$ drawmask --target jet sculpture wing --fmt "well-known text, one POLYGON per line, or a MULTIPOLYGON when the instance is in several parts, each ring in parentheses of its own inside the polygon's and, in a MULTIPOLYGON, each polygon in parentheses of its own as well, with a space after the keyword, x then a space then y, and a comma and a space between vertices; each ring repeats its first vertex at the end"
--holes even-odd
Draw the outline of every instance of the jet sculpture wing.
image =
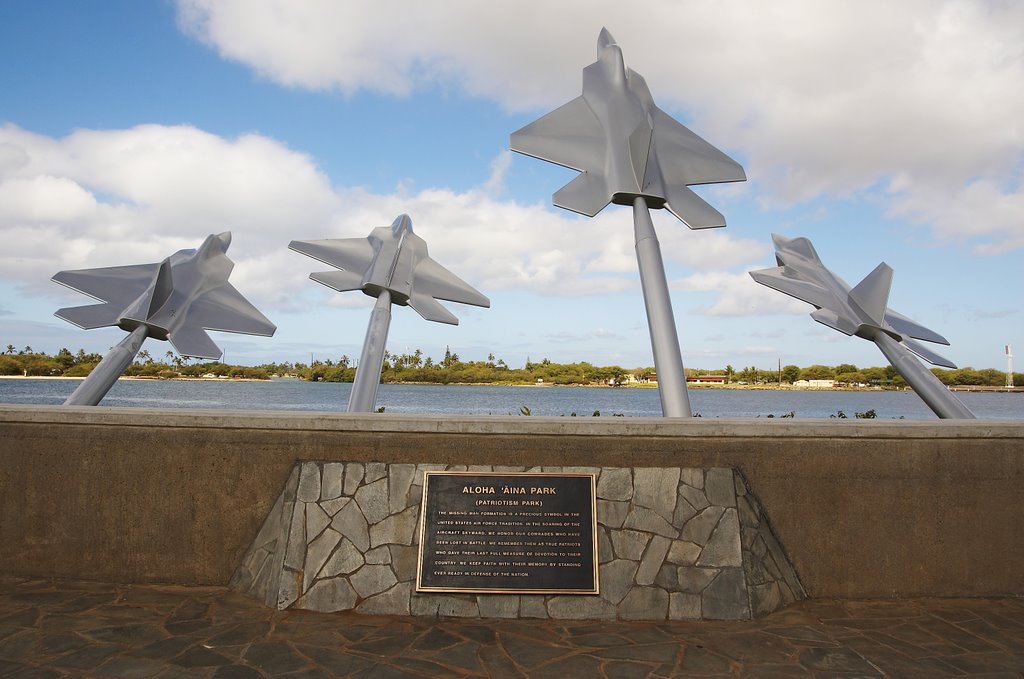
POLYGON ((292 240, 288 248, 300 253, 318 260, 336 268, 352 271, 364 271, 370 266, 374 257, 374 248, 366 237, 360 238, 329 239, 306 241, 292 240))
POLYGON ((118 325, 121 313, 149 287, 160 267, 159 263, 150 264, 62 271, 52 277, 53 281, 101 301, 101 304, 62 308, 55 312, 56 316, 84 329, 91 329, 118 325))
POLYGON ((490 303, 488 298, 450 271, 428 256, 424 243, 423 256, 417 263, 413 272, 414 280, 408 304, 425 319, 450 324, 458 324, 458 319, 437 301, 437 299, 488 308, 490 303))
POLYGON ((375 251, 368 238, 348 238, 344 239, 328 239, 308 241, 291 241, 288 248, 337 268, 337 270, 309 274, 311 279, 340 292, 363 289, 363 274, 371 265, 374 259, 375 251))
POLYGON ((607 136, 600 122, 582 95, 511 135, 512 150, 579 171, 580 175, 553 195, 553 205, 592 217, 611 202, 611 193, 604 175, 607 136))
POLYGON ((835 299, 835 295, 817 283, 793 277, 792 274, 787 274, 784 267, 772 268, 749 272, 751 276, 756 282, 784 293, 820 308, 831 306, 835 299))
POLYGON ((745 181, 746 176, 742 166, 657 107, 652 105, 653 130, 651 155, 657 157, 657 168, 661 176, 666 209, 692 229, 714 228, 726 226, 726 221, 722 214, 694 192, 687 186, 714 183, 745 181))
POLYGON ((605 156, 606 134, 600 122, 584 98, 580 96, 512 134, 510 138, 512 149, 518 152, 579 171, 596 172, 603 167, 605 156))
POLYGON ((168 340, 181 355, 202 358, 217 359, 222 356, 222 351, 205 331, 209 330, 261 336, 272 336, 277 327, 228 282, 224 281, 219 286, 210 289, 190 304, 182 321, 168 333, 168 340))
POLYGON ((666 184, 693 185, 742 181, 746 180, 745 172, 740 164, 680 123, 656 106, 653 106, 653 144, 657 150, 660 169, 666 184))

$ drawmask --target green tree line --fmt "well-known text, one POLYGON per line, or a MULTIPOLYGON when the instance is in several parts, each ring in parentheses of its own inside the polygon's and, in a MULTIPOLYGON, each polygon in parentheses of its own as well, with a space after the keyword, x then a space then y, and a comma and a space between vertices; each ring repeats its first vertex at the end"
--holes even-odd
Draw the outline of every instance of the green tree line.
MULTIPOLYGON (((512 368, 504 361, 489 354, 486 360, 464 361, 448 348, 443 357, 436 361, 418 349, 410 353, 396 354, 385 351, 380 380, 385 383, 494 384, 534 384, 539 383, 561 385, 609 384, 620 385, 626 383, 631 372, 617 366, 595 366, 586 362, 562 364, 545 359, 538 363, 527 361, 523 368, 512 368)), ((294 364, 288 372, 302 378, 318 381, 350 382, 354 380, 355 369, 347 355, 335 361, 315 361, 309 366, 294 364)))
MULTIPOLYGON (((29 345, 20 350, 9 344, 5 352, 0 355, 0 375, 86 377, 104 357, 97 353, 88 353, 81 349, 74 353, 64 347, 52 356, 44 352, 36 352, 29 345)), ((197 377, 211 374, 219 377, 261 379, 269 379, 272 375, 262 366, 234 366, 216 362, 193 363, 169 351, 161 358, 155 358, 146 350, 142 350, 125 372, 125 376, 158 378, 197 377)))
MULTIPOLYGON (((696 374, 725 376, 730 383, 760 384, 784 383, 791 384, 801 380, 834 380, 839 386, 876 386, 898 388, 906 387, 906 383, 892 366, 859 368, 852 364, 842 364, 831 366, 816 364, 802 368, 793 364, 784 366, 779 370, 764 370, 753 367, 746 367, 737 371, 730 365, 720 370, 698 370, 696 374)), ((932 367, 931 372, 946 386, 987 386, 1000 387, 1006 385, 1006 373, 995 369, 977 369, 968 367, 952 370, 932 367)), ((1024 373, 1014 373, 1014 386, 1024 386, 1024 373)))
MULTIPOLYGON (((483 384, 532 384, 575 385, 644 383, 655 374, 652 367, 625 370, 619 366, 595 366, 588 362, 556 363, 545 358, 538 363, 528 359, 522 368, 514 368, 490 353, 485 360, 464 361, 448 348, 442 358, 435 359, 418 350, 400 354, 385 352, 381 380, 386 383, 483 384)), ((356 369, 351 358, 344 355, 337 359, 313 360, 308 364, 299 362, 270 363, 257 366, 239 366, 216 362, 194 362, 168 351, 160 357, 143 349, 126 371, 126 376, 160 378, 216 376, 226 378, 267 379, 274 377, 289 377, 312 381, 353 382, 356 369)), ((791 384, 801 380, 835 380, 839 385, 901 388, 906 384, 891 366, 859 368, 851 364, 828 366, 815 364, 805 367, 787 365, 778 370, 763 370, 752 366, 736 370, 731 364, 719 369, 687 369, 687 375, 721 375, 727 383, 752 385, 791 384)), ((33 350, 29 345, 19 350, 10 343, 0 357, 0 375, 85 377, 101 361, 102 355, 62 348, 53 355, 33 350)), ((931 369, 941 382, 949 386, 1005 386, 1006 372, 968 367, 955 370, 931 369)), ((1014 373, 1014 386, 1024 386, 1024 373, 1014 373)))

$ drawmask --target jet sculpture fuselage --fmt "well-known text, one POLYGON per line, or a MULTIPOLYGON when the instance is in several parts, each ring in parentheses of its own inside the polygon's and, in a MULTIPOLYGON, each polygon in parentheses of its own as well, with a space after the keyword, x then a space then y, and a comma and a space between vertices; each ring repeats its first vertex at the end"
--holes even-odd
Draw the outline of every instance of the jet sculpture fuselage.
POLYGON ((597 118, 604 121, 606 129, 629 131, 626 143, 607 143, 605 170, 612 203, 631 206, 635 196, 640 195, 646 197, 649 207, 661 209, 666 201, 664 186, 658 186, 656 150, 651 148, 653 133, 653 121, 648 111, 655 105, 643 78, 631 70, 626 69, 619 45, 607 44, 599 48, 599 60, 583 71, 584 98, 597 118))
POLYGON ((218 236, 209 236, 197 250, 184 250, 176 252, 161 263, 152 285, 126 310, 119 321, 119 326, 130 331, 135 325, 146 325, 150 328, 149 336, 165 341, 172 330, 177 329, 185 319, 190 305, 197 299, 226 281, 233 267, 232 262, 225 256, 227 247, 230 242, 230 234, 225 233, 218 236), (174 280, 191 282, 190 289, 175 289, 174 280))
POLYGON ((391 292, 393 303, 407 306, 412 295, 413 273, 426 251, 425 243, 413 234, 410 220, 405 216, 390 227, 379 227, 373 230, 368 239, 374 251, 372 262, 362 277, 360 286, 365 294, 376 297, 385 289, 391 292))
POLYGON ((692 229, 725 226, 724 216, 688 189, 688 185, 746 180, 741 166, 657 107, 643 76, 625 66, 621 50, 607 30, 602 30, 598 40, 598 60, 583 70, 582 95, 511 135, 510 143, 512 150, 582 171, 581 175, 553 195, 554 205, 590 216, 595 215, 610 203, 632 205, 638 197, 644 198, 648 207, 668 209, 692 229))
POLYGON ((812 319, 846 334, 874 341, 879 333, 884 333, 897 342, 901 342, 915 354, 936 365, 955 368, 953 363, 914 340, 920 340, 947 345, 948 341, 942 336, 887 307, 894 271, 884 261, 853 288, 823 265, 811 242, 805 238, 790 239, 773 233, 778 267, 750 272, 755 281, 811 304, 817 308, 811 315, 812 319))

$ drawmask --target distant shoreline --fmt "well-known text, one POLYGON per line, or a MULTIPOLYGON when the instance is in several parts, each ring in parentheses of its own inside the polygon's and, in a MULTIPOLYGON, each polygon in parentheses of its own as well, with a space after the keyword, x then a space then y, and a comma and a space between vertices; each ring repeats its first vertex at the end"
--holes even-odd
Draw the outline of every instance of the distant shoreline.
MULTIPOLYGON (((133 376, 126 376, 122 375, 117 379, 124 380, 163 381, 172 381, 176 380, 185 381, 228 382, 267 382, 271 379, 239 378, 199 377, 190 377, 180 376, 168 379, 157 377, 133 376)), ((86 379, 85 377, 71 376, 36 376, 14 375, 0 375, 0 379, 21 380, 75 380, 80 381, 86 379)))
MULTIPOLYGON (((880 387, 809 387, 786 384, 758 385, 688 383, 687 388, 697 390, 713 389, 728 390, 773 391, 842 392, 912 391, 909 387, 904 389, 884 389, 880 387)), ((391 382, 382 384, 399 384, 409 386, 456 386, 471 387, 475 386, 544 388, 555 387, 617 389, 657 389, 658 384, 630 384, 614 386, 603 384, 506 383, 476 383, 391 382)), ((121 376, 122 380, 167 381, 208 382, 269 382, 277 380, 305 381, 298 378, 281 377, 268 379, 221 377, 190 377, 180 376, 172 378, 133 376, 121 376)), ((964 385, 950 387, 950 391, 959 392, 1024 393, 1024 387, 1005 387, 964 385)), ((0 375, 0 380, 73 380, 82 381, 85 377, 50 376, 0 375)))

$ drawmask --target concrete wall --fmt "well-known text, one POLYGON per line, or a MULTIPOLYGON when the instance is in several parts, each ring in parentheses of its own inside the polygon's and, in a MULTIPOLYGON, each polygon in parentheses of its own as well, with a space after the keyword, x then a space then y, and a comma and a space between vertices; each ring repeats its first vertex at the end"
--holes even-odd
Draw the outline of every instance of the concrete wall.
POLYGON ((1024 422, 974 421, 882 421, 605 418, 439 417, 17 406, 0 406, 0 574, 125 581, 226 585, 283 486, 295 460, 511 465, 587 465, 617 467, 739 467, 760 500, 811 597, 872 597, 1024 595, 1024 422))

